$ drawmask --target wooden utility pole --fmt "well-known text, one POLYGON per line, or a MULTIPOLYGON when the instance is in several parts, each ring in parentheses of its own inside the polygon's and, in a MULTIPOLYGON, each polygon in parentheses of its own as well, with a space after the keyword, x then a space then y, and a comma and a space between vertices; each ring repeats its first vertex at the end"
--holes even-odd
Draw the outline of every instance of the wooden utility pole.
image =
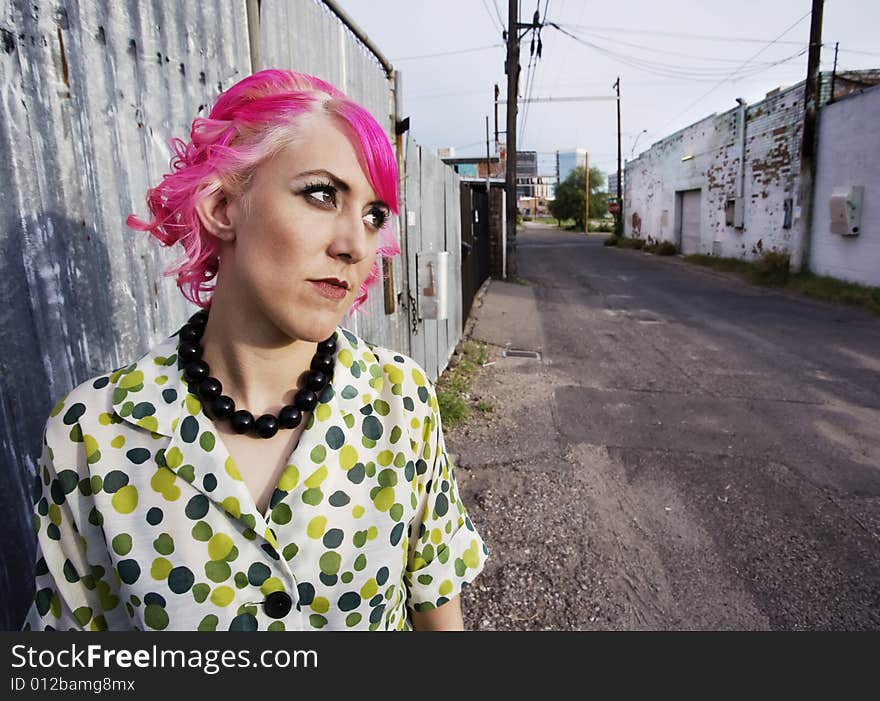
POLYGON ((831 81, 830 93, 828 102, 830 103, 834 102, 835 96, 836 76, 838 57, 839 42, 835 42, 835 46, 834 61, 833 65, 831 81))
POLYGON ((617 191, 616 195, 617 199, 617 210, 615 213, 615 232, 617 236, 622 236, 622 180, 621 157, 621 117, 620 94, 620 78, 618 77, 613 87, 616 89, 617 101, 617 191))
POLYGON ((516 243, 516 219, 517 215, 516 180, 517 151, 516 138, 516 125, 518 98, 519 67, 519 43, 518 0, 509 0, 508 14, 506 71, 507 77, 507 115, 506 138, 506 186, 507 196, 506 207, 507 229, 506 249, 507 261, 507 276, 513 278, 517 276, 516 243))
POLYGON ((823 0, 812 0, 812 9, 807 73, 804 95, 804 116, 800 154, 801 166, 798 197, 799 221, 798 234, 795 238, 790 257, 790 270, 796 274, 808 267, 813 203, 813 189, 815 174, 815 146, 818 105, 819 75, 823 10, 824 4, 823 0))
POLYGON ((584 230, 585 234, 589 232, 589 215, 590 193, 589 161, 588 152, 585 152, 584 168, 585 172, 585 226, 584 230))

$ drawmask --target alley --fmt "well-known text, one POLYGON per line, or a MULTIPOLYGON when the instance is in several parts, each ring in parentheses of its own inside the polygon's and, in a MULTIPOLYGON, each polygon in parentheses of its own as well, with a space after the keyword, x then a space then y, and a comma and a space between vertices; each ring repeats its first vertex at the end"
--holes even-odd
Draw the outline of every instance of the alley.
POLYGON ((473 334, 493 344, 492 358, 477 382, 476 395, 494 406, 448 436, 470 513, 490 547, 491 565, 465 596, 467 622, 475 629, 880 629, 880 319, 863 311, 816 302, 757 287, 675 260, 601 246, 603 238, 532 226, 519 234, 519 271, 527 286, 492 281, 473 334), (518 345, 530 303, 535 311, 534 342, 543 359, 501 358, 503 345, 518 345), (523 296, 509 319, 503 316, 506 295, 523 296))

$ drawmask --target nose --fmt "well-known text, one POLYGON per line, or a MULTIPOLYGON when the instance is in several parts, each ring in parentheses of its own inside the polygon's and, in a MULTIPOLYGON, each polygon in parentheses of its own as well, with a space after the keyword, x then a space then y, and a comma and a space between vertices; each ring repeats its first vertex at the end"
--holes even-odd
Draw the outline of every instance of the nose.
POLYGON ((328 251, 331 256, 344 260, 349 263, 356 264, 369 255, 371 243, 368 237, 365 224, 359 212, 355 211, 341 213, 335 218, 331 240, 328 251))

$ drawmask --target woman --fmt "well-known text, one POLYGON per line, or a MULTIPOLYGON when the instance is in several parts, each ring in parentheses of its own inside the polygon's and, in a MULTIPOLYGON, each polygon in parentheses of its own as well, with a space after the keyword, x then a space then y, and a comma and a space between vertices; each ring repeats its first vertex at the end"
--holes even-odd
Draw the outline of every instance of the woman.
POLYGON ((23 629, 141 630, 463 629, 458 593, 482 570, 487 551, 465 511, 445 449, 434 387, 414 360, 368 343, 338 326, 346 313, 366 300, 367 286, 379 277, 378 257, 399 253, 388 219, 398 209, 396 161, 387 137, 369 113, 320 79, 287 71, 265 70, 243 80, 221 95, 208 118, 194 120, 189 144, 176 140, 172 171, 147 195, 152 221, 129 218, 130 226, 148 231, 165 245, 182 244, 185 256, 173 271, 184 296, 203 308, 178 332, 133 364, 79 385, 54 408, 47 423, 34 500, 38 541, 36 593, 23 629))

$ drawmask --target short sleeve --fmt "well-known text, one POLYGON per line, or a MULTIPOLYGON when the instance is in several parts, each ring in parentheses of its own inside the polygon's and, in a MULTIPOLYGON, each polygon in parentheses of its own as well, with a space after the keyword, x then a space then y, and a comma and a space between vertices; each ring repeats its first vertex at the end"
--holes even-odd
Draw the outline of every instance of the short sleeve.
POLYGON ((113 581, 117 574, 104 550, 104 555, 88 557, 89 541, 81 532, 87 528, 87 537, 99 539, 100 546, 104 546, 100 513, 90 506, 90 481, 86 459, 76 457, 84 452, 76 439, 81 436, 78 425, 60 427, 61 422, 50 419, 47 425, 42 454, 38 463, 34 487, 34 526, 37 536, 35 587, 33 599, 21 630, 95 631, 108 629, 107 615, 120 613, 123 608, 118 595, 118 582, 113 581), (65 442, 56 453, 51 445, 53 435, 65 442), (56 466, 56 457, 64 464, 56 466))
POLYGON ((429 385, 430 402, 433 411, 429 418, 433 424, 429 433, 429 439, 423 451, 428 467, 423 478, 424 491, 420 495, 419 505, 410 527, 408 556, 405 577, 408 591, 406 604, 416 612, 428 611, 443 605, 463 590, 482 570, 488 555, 488 550, 469 517, 460 496, 454 470, 447 453, 434 388, 429 385))

